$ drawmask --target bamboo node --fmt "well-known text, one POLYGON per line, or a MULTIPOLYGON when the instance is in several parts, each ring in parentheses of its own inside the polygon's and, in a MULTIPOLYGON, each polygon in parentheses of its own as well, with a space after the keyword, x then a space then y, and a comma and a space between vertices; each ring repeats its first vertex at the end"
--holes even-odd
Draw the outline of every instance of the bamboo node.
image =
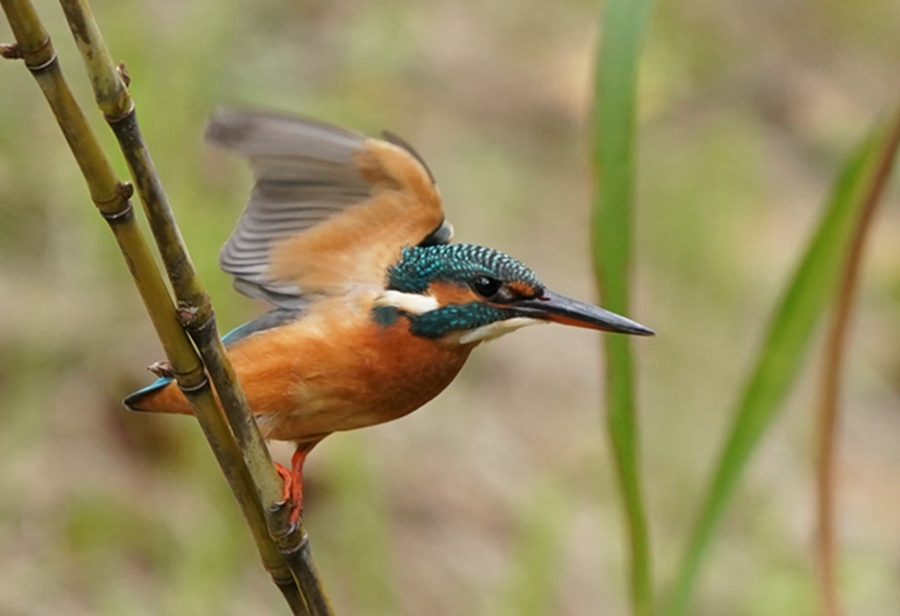
MULTIPOLYGON (((288 547, 279 547, 281 553, 286 556, 294 554, 308 554, 310 550, 310 546, 308 533, 303 529, 300 533, 300 537, 297 543, 288 547)), ((298 522, 291 525, 290 533, 294 533, 298 528, 298 522)))
MULTIPOLYGON (((127 119, 133 117, 135 110, 135 105, 133 100, 129 97, 127 100, 128 104, 128 108, 123 112, 118 114, 104 113, 104 117, 111 126, 115 133, 119 122, 127 119)), ((125 82, 126 87, 129 82, 125 82)))
POLYGON ((92 199, 95 205, 101 210, 101 214, 109 221, 113 221, 124 218, 131 215, 133 211, 130 199, 134 192, 133 186, 129 183, 125 183, 119 182, 116 187, 114 196, 109 199, 102 200, 92 199), (106 211, 106 207, 120 200, 126 203, 123 208, 113 212, 106 211))
MULTIPOLYGON (((57 55, 54 49, 53 51, 47 60, 35 65, 29 64, 26 59, 26 65, 29 71, 33 73, 38 73, 42 71, 52 65, 57 61, 57 55)), ((47 42, 49 45, 49 38, 47 42)))
MULTIPOLYGON (((109 222, 113 222, 121 220, 133 215, 133 209, 131 201, 126 199, 125 202, 125 207, 114 212, 108 212, 100 208, 101 215, 109 222)), ((118 197, 110 201, 109 203, 118 199, 118 197)), ((97 205, 103 205, 98 203, 97 205)))
POLYGON ((209 385, 209 382, 205 375, 198 383, 194 385, 185 385, 178 381, 178 385, 182 392, 188 394, 199 391, 209 385))
POLYGON ((215 327, 215 322, 214 313, 208 296, 204 292, 199 298, 192 301, 180 300, 177 305, 178 317, 183 327, 188 328, 193 332, 198 333, 215 327))
POLYGON ((197 318, 200 310, 195 306, 185 301, 178 301, 177 308, 177 313, 179 320, 184 327, 193 327, 196 323, 197 318))

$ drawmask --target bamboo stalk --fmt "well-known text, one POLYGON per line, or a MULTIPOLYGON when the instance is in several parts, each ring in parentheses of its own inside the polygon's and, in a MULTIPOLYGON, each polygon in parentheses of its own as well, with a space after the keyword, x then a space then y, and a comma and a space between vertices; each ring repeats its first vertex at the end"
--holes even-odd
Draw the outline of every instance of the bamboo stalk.
MULTIPOLYGON (((130 198, 133 191, 130 185, 119 182, 63 77, 49 37, 29 0, 0 0, 17 42, 2 48, 2 57, 23 59, 44 93, 87 182, 91 197, 112 229, 162 343, 174 375, 197 416, 249 524, 265 565, 295 614, 309 614, 291 571, 267 532, 266 518, 258 500, 258 495, 233 435, 212 392, 201 363, 187 336, 149 249, 136 225, 130 198)), ((298 533, 298 546, 304 545, 302 533, 298 533)), ((309 578, 317 582, 314 569, 309 578)))
POLYGON ((86 0, 60 0, 92 82, 97 102, 119 142, 149 221, 176 297, 179 316, 198 349, 217 393, 262 506, 267 529, 304 592, 308 604, 322 607, 312 615, 328 616, 332 612, 313 564, 309 544, 301 525, 289 525, 289 508, 285 506, 281 479, 275 471, 271 457, 249 408, 246 398, 227 355, 216 325, 214 310, 191 260, 140 130, 134 106, 123 77, 124 69, 114 64, 86 0))
POLYGON ((859 272, 866 240, 869 236, 875 212, 887 185, 900 142, 900 113, 894 119, 883 148, 869 189, 865 196, 861 213, 855 227, 842 274, 825 350, 825 364, 822 372, 818 404, 818 432, 816 477, 817 489, 817 523, 816 546, 818 564, 820 604, 823 616, 840 616, 841 610, 838 590, 837 557, 835 523, 835 473, 837 449, 838 400, 840 393, 840 379, 855 290, 858 284, 859 272))

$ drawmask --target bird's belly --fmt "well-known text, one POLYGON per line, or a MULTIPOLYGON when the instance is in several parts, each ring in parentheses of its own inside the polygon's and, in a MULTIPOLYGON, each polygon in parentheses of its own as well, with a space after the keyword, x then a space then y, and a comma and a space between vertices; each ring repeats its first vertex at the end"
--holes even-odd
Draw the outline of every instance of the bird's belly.
POLYGON ((348 430, 378 424, 406 415, 432 399, 450 383, 465 362, 471 347, 450 346, 408 334, 406 319, 400 319, 395 325, 386 328, 376 325, 355 328, 353 337, 319 336, 297 328, 285 327, 252 336, 229 352, 264 436, 269 439, 297 441, 314 440, 335 431, 348 430))

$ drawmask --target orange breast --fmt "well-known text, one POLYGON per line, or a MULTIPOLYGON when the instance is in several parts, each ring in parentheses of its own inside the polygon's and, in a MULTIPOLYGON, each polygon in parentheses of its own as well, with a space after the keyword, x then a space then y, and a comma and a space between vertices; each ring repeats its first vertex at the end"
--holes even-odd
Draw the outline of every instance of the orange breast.
MULTIPOLYGON (((405 415, 432 399, 448 385, 460 370, 473 346, 447 343, 413 336, 408 331, 409 322, 401 317, 389 328, 376 324, 365 306, 372 305, 367 300, 351 305, 343 298, 315 303, 309 314, 292 324, 252 335, 228 348, 230 357, 264 436, 269 439, 297 441, 313 440, 335 431, 354 429, 385 422, 405 415)), ((165 405, 170 412, 187 412, 186 401, 174 385, 159 393, 157 407, 165 405)))

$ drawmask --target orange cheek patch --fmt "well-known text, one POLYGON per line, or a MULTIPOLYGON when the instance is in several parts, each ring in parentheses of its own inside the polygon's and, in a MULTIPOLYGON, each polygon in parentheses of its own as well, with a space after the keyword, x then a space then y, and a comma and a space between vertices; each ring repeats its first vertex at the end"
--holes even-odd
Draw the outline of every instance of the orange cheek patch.
POLYGON ((536 290, 533 286, 521 281, 512 281, 505 284, 516 296, 528 298, 534 297, 536 294, 536 290))
POLYGON ((433 282, 429 287, 429 292, 438 302, 439 306, 444 306, 454 304, 466 304, 475 301, 483 301, 467 286, 462 286, 455 284, 443 282, 433 282))

